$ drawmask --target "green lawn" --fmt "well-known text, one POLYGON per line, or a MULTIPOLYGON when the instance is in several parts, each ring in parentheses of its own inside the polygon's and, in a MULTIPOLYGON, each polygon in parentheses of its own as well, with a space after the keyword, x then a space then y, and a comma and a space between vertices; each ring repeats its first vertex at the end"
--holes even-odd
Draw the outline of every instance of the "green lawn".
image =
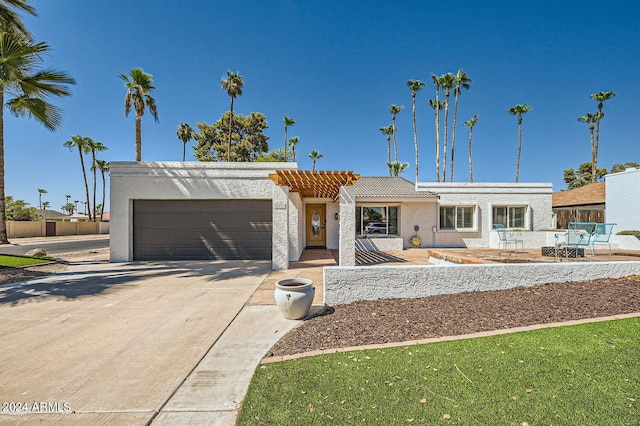
POLYGON ((48 257, 32 257, 28 256, 8 255, 0 255, 0 268, 15 267, 26 266, 49 262, 56 260, 48 257))
POLYGON ((524 425, 640 425, 640 318, 628 319, 538 330, 490 337, 394 348, 323 355, 258 366, 238 419, 239 425, 297 425, 360 424, 393 425, 405 424, 524 425))

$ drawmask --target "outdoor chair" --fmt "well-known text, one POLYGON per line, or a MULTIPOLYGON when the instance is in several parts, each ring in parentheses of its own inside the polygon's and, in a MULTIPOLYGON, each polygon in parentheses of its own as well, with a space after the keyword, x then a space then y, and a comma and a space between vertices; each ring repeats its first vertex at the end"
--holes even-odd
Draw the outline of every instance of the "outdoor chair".
POLYGON ((566 233, 562 234, 555 234, 556 257, 557 257, 557 253, 561 247, 564 247, 565 258, 569 259, 569 249, 574 248, 574 258, 578 257, 580 248, 589 250, 589 260, 592 260, 593 250, 593 245, 592 243, 596 230, 597 223, 593 222, 570 222, 566 233), (559 240, 564 237, 564 241, 559 240))
POLYGON ((518 244, 522 245, 521 246, 522 252, 524 252, 524 244, 522 239, 518 238, 518 234, 513 232, 507 231, 503 224, 494 224, 493 229, 498 232, 499 240, 499 255, 502 248, 506 249, 509 243, 513 243, 515 247, 515 253, 518 254, 518 244))
POLYGON ((595 252, 595 244, 607 244, 609 249, 609 256, 613 255, 612 254, 610 239, 612 233, 613 227, 618 224, 612 223, 598 223, 595 228, 595 233, 592 238, 592 242, 593 252, 595 252))

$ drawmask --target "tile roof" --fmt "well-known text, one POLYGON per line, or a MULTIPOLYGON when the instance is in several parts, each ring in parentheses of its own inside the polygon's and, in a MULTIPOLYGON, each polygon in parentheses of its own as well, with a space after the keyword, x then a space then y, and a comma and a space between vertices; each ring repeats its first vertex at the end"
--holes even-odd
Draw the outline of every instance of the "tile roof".
POLYGON ((552 207, 556 208, 561 207, 578 206, 582 205, 603 204, 605 203, 605 182, 597 182, 574 189, 552 193, 552 207))
POLYGON ((43 209, 42 210, 38 210, 38 213, 42 216, 43 220, 54 220, 65 219, 69 218, 69 215, 53 210, 43 209))
POLYGON ((356 197, 371 198, 427 198, 436 199, 439 197, 436 193, 429 191, 416 191, 415 184, 401 177, 370 177, 362 176, 354 185, 356 197))

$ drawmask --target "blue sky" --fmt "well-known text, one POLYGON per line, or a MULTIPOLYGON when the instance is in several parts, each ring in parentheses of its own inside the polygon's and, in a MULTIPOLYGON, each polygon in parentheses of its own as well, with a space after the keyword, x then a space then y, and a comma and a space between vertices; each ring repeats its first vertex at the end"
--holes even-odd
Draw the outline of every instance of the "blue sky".
POLYGON ((160 123, 147 114, 143 119, 143 161, 180 161, 183 147, 175 134, 180 123, 216 122, 229 107, 229 98, 219 86, 228 69, 245 77, 244 94, 234 102, 238 113, 263 112, 269 123, 270 150, 283 146, 282 116, 286 114, 297 121, 288 134, 301 138, 297 148, 300 169, 311 169, 310 150, 322 152, 317 168, 332 170, 352 170, 363 175, 386 175, 386 139, 378 129, 391 123, 389 104, 405 105, 397 120, 400 160, 411 163, 403 176, 413 181, 415 173, 409 78, 421 80, 428 84, 418 95, 417 119, 420 148, 420 181, 434 181, 434 115, 427 102, 435 92, 430 76, 463 69, 473 81, 460 98, 454 182, 468 182, 467 129, 460 124, 479 113, 473 139, 474 181, 479 182, 514 181, 518 140, 517 119, 506 111, 521 102, 534 107, 524 118, 520 182, 552 182, 555 190, 567 188, 562 179, 563 170, 591 160, 588 126, 576 118, 597 108, 589 97, 593 92, 612 90, 617 96, 605 104, 606 118, 602 121, 599 166, 609 168, 615 163, 640 160, 640 140, 635 122, 639 114, 640 6, 633 2, 622 7, 595 1, 478 2, 390 1, 207 1, 125 0, 97 1, 75 0, 36 0, 39 17, 24 19, 38 41, 46 41, 54 48, 45 65, 67 71, 78 81, 70 98, 52 100, 64 110, 64 124, 57 132, 49 132, 32 120, 5 116, 6 194, 38 206, 38 187, 49 191, 43 197, 57 210, 65 203, 65 194, 82 201, 84 192, 78 156, 62 146, 75 133, 103 142, 110 149, 99 157, 109 161, 134 161, 134 116, 124 117, 125 89, 119 75, 139 66, 153 75, 160 123))

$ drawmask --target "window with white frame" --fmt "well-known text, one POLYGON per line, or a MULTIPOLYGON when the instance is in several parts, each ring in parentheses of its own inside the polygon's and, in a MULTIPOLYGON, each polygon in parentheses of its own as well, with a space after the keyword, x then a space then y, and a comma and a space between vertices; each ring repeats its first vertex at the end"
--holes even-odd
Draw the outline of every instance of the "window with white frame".
POLYGON ((475 229, 475 206, 440 206, 440 230, 468 230, 475 229))
POLYGON ((502 224, 506 228, 526 228, 526 216, 527 206, 493 206, 493 224, 502 224))
POLYGON ((371 205, 356 205, 356 235, 399 235, 399 214, 400 206, 371 205))

